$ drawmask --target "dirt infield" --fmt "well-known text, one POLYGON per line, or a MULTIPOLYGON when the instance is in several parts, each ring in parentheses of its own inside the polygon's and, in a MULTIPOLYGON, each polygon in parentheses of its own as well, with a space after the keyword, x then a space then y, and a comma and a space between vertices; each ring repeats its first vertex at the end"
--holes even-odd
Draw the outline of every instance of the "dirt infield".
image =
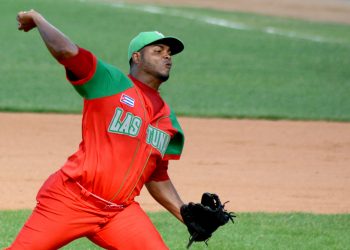
MULTIPOLYGON (((224 200, 230 200, 228 208, 235 211, 298 211, 322 213, 350 213, 350 143, 350 125, 345 123, 307 122, 269 121, 206 119, 181 118, 180 121, 186 134, 186 144, 182 159, 171 163, 169 171, 174 183, 185 201, 198 201, 202 191, 218 192, 224 200)), ((35 194, 46 177, 61 166, 69 155, 76 150, 80 139, 81 115, 25 114, 0 113, 0 163, 1 169, 0 176, 1 194, 0 209, 32 208, 35 204, 35 194)), ((220 8, 294 17, 307 19, 350 23, 350 2, 343 0, 312 0, 308 1, 294 0, 266 0, 236 1, 222 0, 216 1, 190 0, 188 1, 176 1, 176 4, 198 6, 199 1, 203 7, 220 8)), ((144 190, 139 200, 147 211, 161 209, 144 190)), ((137 0, 137 2, 149 2, 169 4, 170 0, 148 1, 137 0)))
MULTIPOLYGON (((345 123, 265 121, 208 119, 180 118, 186 135, 186 145, 182 160, 170 163, 170 175, 185 201, 198 200, 203 191, 218 192, 224 200, 231 200, 227 207, 236 211, 304 211, 322 213, 341 213, 350 212, 350 137, 350 125, 345 123)), ((34 206, 36 192, 46 177, 62 165, 68 155, 75 151, 80 140, 80 115, 20 114, 2 113, 0 117, 1 130, 0 155, 2 198, 0 204, 0 209, 30 208, 34 206)), ((160 209, 146 191, 139 200, 148 211, 160 209)))

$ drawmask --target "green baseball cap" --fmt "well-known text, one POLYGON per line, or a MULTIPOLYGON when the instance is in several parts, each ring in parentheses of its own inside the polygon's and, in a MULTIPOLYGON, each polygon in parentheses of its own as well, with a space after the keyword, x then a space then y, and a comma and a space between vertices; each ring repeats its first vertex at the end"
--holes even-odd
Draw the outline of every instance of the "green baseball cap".
POLYGON ((129 45, 128 52, 128 60, 130 61, 131 58, 133 53, 138 51, 145 47, 145 46, 153 44, 164 44, 169 46, 171 50, 172 55, 174 55, 181 52, 184 48, 184 46, 182 42, 178 39, 174 37, 170 36, 165 36, 161 33, 157 31, 150 31, 146 32, 142 32, 132 39, 129 45))

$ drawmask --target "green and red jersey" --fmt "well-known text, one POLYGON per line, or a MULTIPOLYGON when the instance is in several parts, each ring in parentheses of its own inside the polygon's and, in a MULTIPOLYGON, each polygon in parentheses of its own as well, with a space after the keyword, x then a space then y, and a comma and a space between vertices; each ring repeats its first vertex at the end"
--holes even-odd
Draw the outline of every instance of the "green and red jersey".
POLYGON ((131 76, 127 76, 115 67, 97 59, 93 54, 80 48, 77 56, 61 62, 67 68, 67 77, 77 91, 84 99, 82 126, 82 141, 77 152, 70 156, 62 169, 65 174, 78 181, 88 190, 105 199, 118 203, 127 203, 133 200, 139 193, 144 184, 149 181, 161 181, 169 179, 167 172, 168 160, 180 158, 184 142, 183 133, 174 113, 162 99, 157 91, 149 87, 131 76))

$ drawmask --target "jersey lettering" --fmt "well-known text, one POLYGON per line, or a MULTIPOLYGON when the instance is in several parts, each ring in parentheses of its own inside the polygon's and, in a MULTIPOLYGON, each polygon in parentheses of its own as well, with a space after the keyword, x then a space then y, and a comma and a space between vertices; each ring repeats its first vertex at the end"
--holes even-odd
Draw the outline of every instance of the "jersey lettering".
MULTIPOLYGON (((136 116, 129 112, 126 113, 124 119, 122 118, 124 111, 121 107, 117 107, 115 111, 114 115, 108 129, 109 132, 114 133, 120 134, 127 135, 134 137, 138 135, 142 124, 142 121, 140 117, 136 116)), ((146 143, 150 145, 161 153, 163 157, 170 141, 170 135, 163 131, 149 124, 147 131, 146 143)))
POLYGON ((165 153, 167 148, 170 141, 170 136, 166 133, 165 132, 150 125, 149 125, 147 129, 147 134, 146 143, 149 144, 160 152, 163 157, 165 153))
POLYGON ((129 112, 127 112, 123 120, 121 120, 122 114, 123 116, 124 111, 123 109, 118 107, 119 108, 116 108, 114 116, 110 124, 108 131, 112 133, 115 133, 128 135, 133 137, 137 136, 139 132, 141 127, 142 121, 140 117, 136 116, 129 112))

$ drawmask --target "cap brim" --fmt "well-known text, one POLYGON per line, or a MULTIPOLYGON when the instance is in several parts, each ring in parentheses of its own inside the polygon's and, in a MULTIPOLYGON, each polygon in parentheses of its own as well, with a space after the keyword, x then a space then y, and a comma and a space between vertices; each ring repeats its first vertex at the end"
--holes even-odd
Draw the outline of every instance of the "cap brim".
POLYGON ((170 47, 171 53, 173 55, 177 54, 183 51, 184 47, 184 44, 178 39, 174 37, 166 37, 155 41, 145 46, 157 44, 164 44, 170 47))

